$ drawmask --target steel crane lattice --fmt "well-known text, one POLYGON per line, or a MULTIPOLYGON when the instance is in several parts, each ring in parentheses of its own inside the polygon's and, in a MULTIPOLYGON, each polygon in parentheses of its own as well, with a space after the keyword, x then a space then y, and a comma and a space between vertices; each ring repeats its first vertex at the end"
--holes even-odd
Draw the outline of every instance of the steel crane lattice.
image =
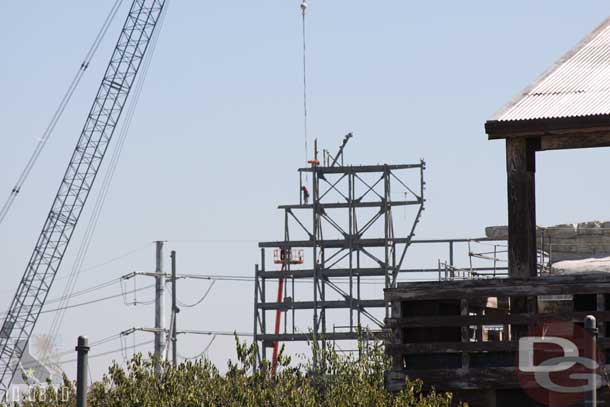
POLYGON ((134 0, 132 4, 106 71, 53 203, 0 331, 0 399, 4 399, 44 304, 74 232, 130 93, 164 8, 166 0, 134 0))

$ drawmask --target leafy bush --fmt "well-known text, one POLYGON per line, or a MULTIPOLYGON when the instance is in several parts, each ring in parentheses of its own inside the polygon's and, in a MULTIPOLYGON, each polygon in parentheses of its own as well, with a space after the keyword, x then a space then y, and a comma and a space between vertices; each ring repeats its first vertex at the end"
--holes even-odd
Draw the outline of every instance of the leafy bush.
MULTIPOLYGON (((175 367, 165 362, 161 362, 162 373, 156 374, 156 360, 146 360, 140 355, 134 356, 125 370, 115 363, 101 381, 93 384, 89 389, 88 400, 90 407, 201 407, 353 407, 447 407, 453 404, 451 395, 432 392, 422 393, 422 382, 408 382, 404 391, 396 394, 385 391, 383 384, 383 375, 387 365, 387 360, 381 347, 377 345, 362 350, 362 357, 338 354, 334 349, 311 348, 317 355, 318 365, 314 366, 311 361, 293 367, 290 358, 280 354, 278 373, 273 377, 270 364, 266 361, 252 373, 256 358, 256 348, 237 342, 237 362, 229 361, 227 370, 223 375, 209 360, 188 361, 175 367)), ((66 407, 75 405, 74 384, 67 380, 59 389, 34 390, 31 400, 23 403, 22 407, 66 407), (68 394, 68 398, 60 398, 57 393, 68 394), (43 401, 39 398, 44 392, 48 393, 43 401)))

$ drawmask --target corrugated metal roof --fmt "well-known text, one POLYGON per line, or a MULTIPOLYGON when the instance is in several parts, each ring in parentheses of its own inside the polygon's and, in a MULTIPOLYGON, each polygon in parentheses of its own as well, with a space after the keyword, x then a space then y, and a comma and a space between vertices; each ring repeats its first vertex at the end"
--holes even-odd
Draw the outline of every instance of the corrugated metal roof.
POLYGON ((491 120, 502 122, 544 119, 610 115, 610 17, 576 47, 561 58, 555 65, 496 114, 491 120))

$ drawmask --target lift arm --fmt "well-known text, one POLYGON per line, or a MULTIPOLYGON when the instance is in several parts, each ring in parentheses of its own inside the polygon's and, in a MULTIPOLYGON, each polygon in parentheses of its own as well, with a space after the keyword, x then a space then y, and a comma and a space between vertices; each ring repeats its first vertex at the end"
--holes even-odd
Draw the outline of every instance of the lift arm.
POLYGON ((20 361, 67 249, 125 105, 165 5, 165 0, 134 0, 83 129, 49 213, 0 331, 0 401, 5 398, 20 361))

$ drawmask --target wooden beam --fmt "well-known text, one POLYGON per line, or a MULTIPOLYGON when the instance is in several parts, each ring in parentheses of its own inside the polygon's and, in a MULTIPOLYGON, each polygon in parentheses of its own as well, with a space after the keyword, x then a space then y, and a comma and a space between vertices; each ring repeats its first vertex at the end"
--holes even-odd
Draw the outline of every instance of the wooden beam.
MULTIPOLYGON (((500 367, 498 368, 443 369, 415 370, 395 370, 386 372, 385 376, 386 388, 391 391, 399 391, 404 389, 407 377, 412 380, 419 379, 423 381, 425 388, 435 387, 436 390, 447 391, 453 391, 463 389, 473 389, 477 390, 486 389, 520 389, 529 388, 540 389, 540 384, 536 382, 534 377, 528 378, 522 377, 519 382, 515 367, 500 367)), ((606 369, 610 366, 606 365, 606 369)))
POLYGON ((387 372, 385 378, 386 384, 386 388, 391 391, 399 391, 403 389, 407 378, 411 380, 419 379, 422 380, 426 388, 434 387, 438 390, 442 391, 464 389, 494 389, 503 388, 508 389, 520 387, 514 367, 505 367, 507 368, 449 369, 413 370, 393 371, 387 372))
MULTIPOLYGON (((404 356, 420 354, 437 354, 470 352, 475 353, 480 352, 484 353, 503 352, 512 352, 518 350, 519 341, 509 341, 505 342, 441 342, 419 343, 386 344, 386 353, 390 355, 399 355, 404 356)), ((605 350, 609 348, 610 344, 607 338, 601 338, 598 343, 600 350, 605 350)))
POLYGON ((610 131, 605 131, 601 132, 578 134, 552 135, 545 135, 540 138, 540 144, 539 151, 554 150, 587 148, 604 147, 610 147, 610 131))
POLYGON ((508 342, 440 342, 401 344, 386 344, 386 353, 390 355, 398 355, 403 356, 422 354, 428 355, 429 354, 462 353, 464 354, 480 352, 513 352, 517 350, 518 346, 518 341, 512 341, 508 342))
POLYGON ((594 315, 598 320, 598 322, 606 321, 610 321, 610 311, 589 311, 585 312, 553 313, 502 314, 492 315, 477 315, 473 316, 467 315, 433 316, 425 316, 397 318, 394 317, 386 319, 386 328, 397 329, 397 328, 414 327, 464 327, 486 325, 523 324, 532 324, 536 323, 564 321, 582 322, 587 315, 594 315))
POLYGON ((536 277, 537 252, 536 239, 536 215, 535 192, 535 152, 538 146, 537 139, 509 138, 506 142, 506 150, 508 190, 509 268, 510 277, 523 278, 536 277))
POLYGON ((610 128, 610 115, 598 115, 600 116, 554 118, 534 120, 512 121, 489 121, 485 124, 486 132, 491 140, 519 137, 524 137, 543 136, 549 134, 570 134, 592 132, 607 130, 610 128))
POLYGON ((460 299, 466 298, 473 299, 485 297, 512 296, 521 296, 591 294, 610 293, 610 275, 602 273, 594 273, 592 274, 546 276, 535 279, 506 279, 472 280, 440 282, 421 282, 403 283, 397 288, 385 289, 385 301, 437 300, 460 299))

